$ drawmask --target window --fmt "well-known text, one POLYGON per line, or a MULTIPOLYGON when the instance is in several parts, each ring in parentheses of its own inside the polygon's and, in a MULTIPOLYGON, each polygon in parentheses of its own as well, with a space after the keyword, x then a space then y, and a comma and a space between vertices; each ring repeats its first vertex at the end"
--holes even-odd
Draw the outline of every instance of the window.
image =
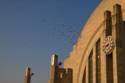
POLYGON ((93 52, 92 50, 89 56, 89 83, 93 83, 93 52))
POLYGON ((107 78, 107 82, 112 83, 113 83, 113 64, 112 53, 108 55, 106 55, 106 66, 107 78))
POLYGON ((101 75, 99 74, 101 74, 100 69, 100 38, 96 43, 96 83, 101 83, 100 80, 101 76, 100 78, 101 75))

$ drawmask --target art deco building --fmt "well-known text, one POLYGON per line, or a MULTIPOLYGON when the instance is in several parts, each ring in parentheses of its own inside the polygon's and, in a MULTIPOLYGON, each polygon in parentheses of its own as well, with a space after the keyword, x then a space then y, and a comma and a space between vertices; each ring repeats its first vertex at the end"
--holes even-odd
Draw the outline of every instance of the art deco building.
POLYGON ((58 56, 56 55, 53 56, 50 73, 50 78, 49 83, 125 83, 125 0, 102 0, 101 2, 95 10, 91 15, 83 29, 80 34, 79 38, 72 51, 69 55, 64 61, 64 68, 60 68, 58 65, 58 56))

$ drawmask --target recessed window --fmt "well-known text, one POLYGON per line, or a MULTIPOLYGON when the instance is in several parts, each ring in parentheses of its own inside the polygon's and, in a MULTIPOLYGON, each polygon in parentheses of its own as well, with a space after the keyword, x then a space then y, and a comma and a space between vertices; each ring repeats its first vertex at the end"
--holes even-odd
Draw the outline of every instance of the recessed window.
POLYGON ((106 55, 106 66, 107 78, 107 82, 112 83, 113 83, 113 64, 112 53, 108 55, 106 55))
POLYGON ((101 78, 100 80, 101 76, 100 78, 101 74, 100 67, 100 61, 101 63, 100 58, 100 38, 96 43, 96 83, 102 83, 100 82, 101 78))
POLYGON ((93 83, 93 52, 92 50, 89 56, 89 83, 93 83))

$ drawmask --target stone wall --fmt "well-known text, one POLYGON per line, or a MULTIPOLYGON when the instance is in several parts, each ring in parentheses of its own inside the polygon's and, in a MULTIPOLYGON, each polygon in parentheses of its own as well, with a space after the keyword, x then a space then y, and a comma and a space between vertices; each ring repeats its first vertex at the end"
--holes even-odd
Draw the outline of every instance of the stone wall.
MULTIPOLYGON (((122 10, 121 8, 123 20, 125 20, 125 0, 103 0, 95 10, 90 17, 86 23, 86 24, 83 29, 81 33, 77 43, 75 44, 75 48, 73 50, 68 56, 65 60, 64 62, 64 66, 65 68, 69 68, 73 69, 73 83, 82 83, 83 79, 83 76, 84 72, 88 59, 90 53, 92 49, 95 50, 95 44, 98 39, 101 38, 101 42, 103 42, 104 36, 105 27, 104 24, 105 20, 104 22, 104 13, 107 9, 108 10, 112 12, 111 16, 113 17, 115 15, 113 11, 113 6, 116 4, 120 4, 122 8, 122 10)), ((101 78, 101 83, 106 83, 106 78, 103 77, 106 77, 106 71, 103 70, 106 70, 105 58, 107 58, 103 55, 105 55, 103 51, 101 49, 101 64, 102 62, 103 66, 101 66, 101 72, 103 72, 103 76, 101 78)), ((119 62, 120 65, 124 65, 125 63, 122 59, 125 59, 123 58, 119 60, 122 60, 122 62, 119 62)), ((115 75, 113 79, 116 79, 117 81, 113 82, 115 83, 120 83, 118 82, 117 82, 118 80, 117 76, 116 76, 115 75)), ((123 42, 125 41, 124 34, 123 32, 122 40, 123 42)), ((123 50, 122 53, 119 55, 123 55, 124 58, 125 53, 123 50)), ((115 68, 118 66, 116 65, 112 66, 115 68)), ((112 63, 117 64, 117 62, 116 62, 115 61, 112 63)), ((94 81, 93 79, 93 83, 96 83, 95 79, 94 81)), ((125 44, 123 43, 124 46, 122 47, 125 48, 125 44)), ((125 79, 123 78, 125 77, 121 76, 122 79, 125 79)), ((118 69, 114 69, 114 71, 118 71, 116 70, 118 69)), ((117 75, 117 73, 115 72, 115 74, 117 75)), ((120 72, 121 70, 117 70, 119 71, 120 72)), ((116 59, 115 56, 114 59, 116 59)), ((92 73, 95 74, 95 72, 92 73)), ((95 70, 95 67, 94 68, 95 70)))

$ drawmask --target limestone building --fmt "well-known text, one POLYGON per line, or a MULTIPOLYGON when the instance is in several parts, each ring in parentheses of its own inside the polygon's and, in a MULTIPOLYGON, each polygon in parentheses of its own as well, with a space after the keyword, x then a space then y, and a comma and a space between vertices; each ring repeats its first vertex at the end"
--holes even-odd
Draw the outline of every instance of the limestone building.
POLYGON ((81 32, 80 36, 76 44, 75 43, 75 47, 72 51, 64 61, 64 68, 60 68, 58 65, 58 56, 54 55, 53 58, 51 66, 49 83, 125 83, 125 0, 102 0, 101 2, 92 14, 86 23, 86 24, 81 32))

